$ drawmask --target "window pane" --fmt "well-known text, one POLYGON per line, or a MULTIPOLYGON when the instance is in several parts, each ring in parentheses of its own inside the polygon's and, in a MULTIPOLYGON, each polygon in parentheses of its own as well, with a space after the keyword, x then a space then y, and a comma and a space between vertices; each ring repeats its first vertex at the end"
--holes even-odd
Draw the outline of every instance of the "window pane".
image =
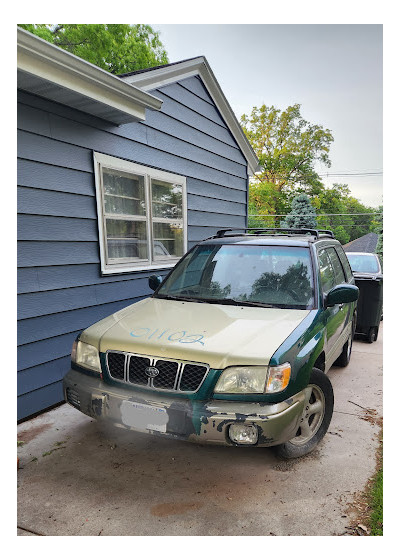
POLYGON ((132 260, 139 259, 148 259, 148 251, 146 233, 146 221, 134 221, 111 219, 106 219, 107 239, 108 258, 112 259, 119 259, 124 258, 132 260))
POLYGON ((182 218, 182 187, 181 185, 155 180, 151 180, 152 194, 152 205, 153 217, 172 218, 182 218))
POLYGON ((179 257, 183 255, 183 225, 181 222, 171 223, 165 223, 153 222, 153 251, 155 260, 164 259, 170 257, 179 257))
POLYGON ((328 248, 327 251, 335 272, 336 284, 339 284, 347 282, 346 281, 342 267, 336 252, 334 248, 328 248))
POLYGON ((232 299, 245 302, 256 302, 294 308, 310 308, 313 304, 313 279, 310 252, 308 248, 296 247, 221 245, 200 245, 190 252, 173 271, 159 293, 177 296, 182 295, 202 299, 232 299))
POLYGON ((323 292, 326 293, 335 286, 335 277, 333 268, 328 256, 325 250, 321 250, 319 254, 319 266, 323 292))
POLYGON ((145 215, 146 211, 144 188, 144 177, 115 170, 103 169, 103 177, 105 205, 105 212, 109 214, 141 215, 145 215))
POLYGON ((344 251, 343 248, 338 246, 336 250, 337 250, 339 257, 345 271, 345 273, 347 277, 347 281, 350 281, 353 275, 352 274, 351 268, 349 264, 348 260, 344 251))
POLYGON ((373 273, 379 273, 379 266, 377 257, 374 255, 361 255, 353 253, 346 253, 351 266, 352 270, 356 272, 373 273))

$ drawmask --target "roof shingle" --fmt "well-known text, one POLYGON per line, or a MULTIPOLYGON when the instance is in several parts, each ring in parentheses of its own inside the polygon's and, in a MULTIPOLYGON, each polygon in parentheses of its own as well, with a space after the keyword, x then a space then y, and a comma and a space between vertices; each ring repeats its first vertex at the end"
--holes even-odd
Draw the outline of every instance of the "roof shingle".
POLYGON ((348 243, 343 246, 346 252, 363 252, 372 253, 376 252, 376 249, 378 241, 378 234, 371 232, 367 234, 348 243))

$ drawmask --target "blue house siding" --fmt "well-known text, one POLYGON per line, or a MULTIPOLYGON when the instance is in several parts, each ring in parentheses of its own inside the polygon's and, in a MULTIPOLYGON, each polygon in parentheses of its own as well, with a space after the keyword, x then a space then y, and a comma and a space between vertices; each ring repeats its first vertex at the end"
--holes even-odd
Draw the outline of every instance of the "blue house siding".
POLYGON ((69 366, 69 356, 73 340, 82 329, 108 315, 151 294, 147 281, 150 272, 141 271, 101 277, 93 160, 94 151, 185 176, 187 181, 188 225, 188 247, 226 227, 245 228, 247 216, 247 162, 200 79, 192 77, 150 92, 165 101, 161 112, 147 111, 145 122, 116 126, 84 113, 21 91, 18 96, 18 419, 23 418, 63 400, 61 381, 69 366))

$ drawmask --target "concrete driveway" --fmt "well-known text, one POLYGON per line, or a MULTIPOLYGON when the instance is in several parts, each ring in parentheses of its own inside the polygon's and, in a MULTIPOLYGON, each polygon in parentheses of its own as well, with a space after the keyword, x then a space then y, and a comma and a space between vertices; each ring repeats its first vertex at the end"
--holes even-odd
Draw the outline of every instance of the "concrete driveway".
POLYGON ((286 462, 277 459, 272 449, 259 449, 207 447, 140 434, 130 433, 114 428, 104 431, 93 421, 68 405, 63 405, 18 426, 18 440, 26 442, 17 449, 21 467, 18 472, 18 535, 325 535, 351 534, 347 528, 353 523, 347 508, 374 472, 379 428, 375 420, 382 415, 382 342, 383 326, 382 322, 378 341, 372 344, 355 341, 350 365, 346 368, 332 368, 329 374, 335 393, 335 410, 329 431, 317 449, 307 457, 286 462))

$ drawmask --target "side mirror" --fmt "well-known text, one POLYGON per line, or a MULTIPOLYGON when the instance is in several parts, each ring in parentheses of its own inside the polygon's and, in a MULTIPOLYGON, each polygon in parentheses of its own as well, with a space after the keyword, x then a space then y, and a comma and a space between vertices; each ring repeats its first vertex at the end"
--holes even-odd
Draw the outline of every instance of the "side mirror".
POLYGON ((350 284, 340 284, 329 291, 326 297, 325 302, 325 307, 329 307, 333 306, 337 304, 342 304, 357 301, 359 293, 359 290, 357 286, 350 284))
POLYGON ((156 290, 163 280, 161 276, 159 276, 153 275, 149 277, 148 282, 149 286, 153 291, 156 290))

